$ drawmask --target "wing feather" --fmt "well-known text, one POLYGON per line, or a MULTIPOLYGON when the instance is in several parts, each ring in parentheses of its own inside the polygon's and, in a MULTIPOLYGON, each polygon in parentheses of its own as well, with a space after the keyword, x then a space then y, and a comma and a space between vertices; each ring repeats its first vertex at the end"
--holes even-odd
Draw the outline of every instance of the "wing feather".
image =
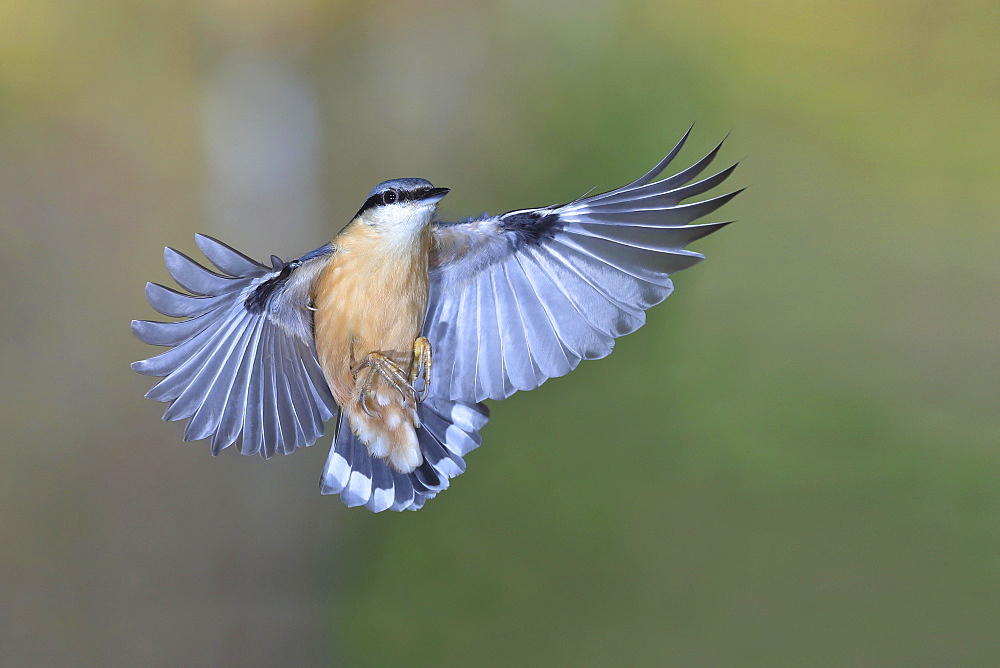
POLYGON ((229 344, 218 348, 210 361, 204 366, 194 382, 183 391, 178 400, 188 400, 189 404, 196 407, 185 431, 185 439, 190 440, 199 440, 213 435, 218 429, 241 360, 246 351, 252 331, 251 324, 244 319, 232 332, 228 339, 229 344))
POLYGON ((279 395, 277 387, 278 382, 274 340, 276 332, 269 327, 267 334, 264 350, 265 358, 263 387, 264 391, 264 404, 265 432, 264 449, 262 453, 266 459, 276 454, 284 454, 283 441, 283 427, 282 423, 284 419, 279 407, 279 395))
MULTIPOLYGON (((589 281, 602 296, 625 315, 623 326, 637 328, 644 323, 644 309, 660 301, 670 292, 669 288, 651 283, 620 271, 617 267, 580 250, 572 244, 566 243, 560 250, 560 257, 567 266, 588 277, 589 281)), ((606 326, 599 329, 606 334, 611 334, 606 326)))
POLYGON ((659 252, 683 251, 685 246, 726 226, 730 222, 721 222, 695 225, 658 227, 650 226, 622 226, 618 227, 588 223, 574 223, 569 226, 573 232, 585 236, 593 237, 659 252))
POLYGON ((629 309, 609 298, 607 293, 596 280, 590 278, 576 265, 569 259, 568 248, 552 244, 548 253, 539 254, 541 260, 545 261, 552 277, 565 288, 564 292, 573 302, 578 311, 596 331, 613 338, 626 334, 641 326, 644 317, 641 311, 629 309))
MULTIPOLYGON (((506 301, 507 317, 503 319, 506 323, 505 331, 513 344, 517 349, 518 358, 523 362, 518 369, 522 374, 519 383, 515 383, 519 390, 532 390, 540 385, 548 377, 543 375, 535 359, 536 353, 532 348, 529 333, 535 329, 530 322, 525 323, 521 308, 521 299, 518 295, 510 278, 511 270, 518 271, 517 263, 508 260, 500 265, 504 282, 503 287, 507 297, 506 301)), ((539 330, 544 329, 547 323, 544 319, 537 325, 539 330)), ((527 300, 532 296, 524 294, 524 299, 527 300)), ((537 347, 536 351, 541 352, 537 347)))
POLYGON ((159 312, 170 317, 187 318, 194 318, 205 315, 218 307, 225 297, 198 297, 185 294, 155 283, 147 283, 145 294, 148 301, 153 308, 159 312))
POLYGON ((294 450, 295 444, 304 438, 292 401, 289 378, 285 368, 287 360, 284 343, 287 337, 274 337, 273 346, 275 356, 272 371, 274 378, 274 389, 276 396, 277 413, 280 419, 280 430, 281 436, 279 450, 282 454, 289 454, 294 450))
MULTIPOLYGON (((669 177, 653 182, 639 180, 625 187, 578 201, 573 203, 587 202, 591 205, 596 206, 613 201, 631 201, 653 192, 665 192, 687 184, 705 170, 714 160, 723 145, 725 138, 708 153, 698 161, 689 167, 669 177)), ((650 176, 651 172, 645 176, 650 176)))
POLYGON ((233 276, 258 275, 260 271, 267 272, 272 269, 252 259, 224 243, 207 235, 197 234, 195 238, 196 244, 206 258, 222 272, 233 276))
POLYGON ((551 319, 530 282, 520 258, 515 256, 506 264, 507 276, 512 292, 516 299, 520 317, 533 363, 537 370, 536 385, 546 378, 564 375, 574 368, 579 358, 569 353, 561 342, 551 319))
MULTIPOLYGON (((230 315, 227 309, 221 308, 214 312, 198 317, 199 322, 198 326, 192 328, 196 333, 189 339, 164 352, 147 359, 136 362, 131 365, 134 370, 141 374, 155 376, 167 376, 172 373, 195 353, 218 336, 218 324, 230 315)), ((141 340, 145 341, 147 321, 137 321, 132 322, 132 331, 141 340)), ((150 332, 151 336, 161 336, 155 328, 150 332)), ((176 325, 184 326, 187 321, 179 321, 176 325)), ((152 396, 146 395, 150 398, 157 398, 152 396)))
POLYGON ((504 393, 512 387, 503 371, 503 350, 498 319, 497 307, 494 293, 491 268, 490 272, 480 275, 478 282, 478 319, 480 336, 479 349, 477 353, 477 379, 485 396, 498 399, 509 395, 504 393))
POLYGON ((323 423, 338 411, 318 363, 311 331, 311 313, 305 308, 311 283, 333 250, 327 246, 288 264, 272 257, 271 268, 208 236, 196 235, 196 244, 221 274, 168 247, 163 254, 169 273, 190 295, 155 284, 148 284, 145 292, 151 305, 166 316, 186 318, 175 322, 132 321, 133 333, 146 343, 170 347, 166 351, 131 365, 139 373, 162 377, 145 396, 170 404, 164 412, 164 420, 189 420, 185 430, 185 441, 212 437, 211 450, 216 454, 239 440, 242 454, 261 454, 265 457, 310 445, 323 434, 323 423))
POLYGON ((318 429, 322 429, 322 424, 332 418, 335 412, 329 407, 336 406, 331 391, 324 377, 320 365, 312 363, 314 352, 311 346, 296 338, 295 342, 296 352, 295 358, 302 371, 302 376, 309 394, 312 399, 312 405, 317 407, 318 429))
MULTIPOLYGON (((478 284, 474 281, 467 285, 461 296, 460 308, 454 324, 456 328, 456 342, 453 351, 454 357, 453 374, 451 379, 452 395, 475 395, 476 365, 479 347, 478 313, 478 284)), ((440 383, 432 381, 432 393, 440 383)), ((441 345, 434 348, 440 349, 441 345)))
POLYGON ((625 186, 558 207, 519 210, 500 216, 436 225, 432 256, 431 299, 423 331, 434 347, 436 366, 430 394, 440 398, 475 403, 487 398, 500 399, 570 371, 583 359, 603 358, 613 350, 614 339, 637 330, 645 321, 645 310, 667 298, 674 288, 670 276, 699 262, 704 257, 685 246, 726 226, 727 222, 690 224, 714 212, 734 198, 741 190, 686 203, 722 184, 734 171, 736 164, 695 182, 718 155, 722 142, 691 166, 663 179, 655 180, 680 151, 690 133, 690 128, 664 159, 640 178, 625 186))
POLYGON ((260 339, 254 351, 250 377, 248 382, 247 401, 245 409, 245 416, 240 444, 240 453, 244 455, 253 455, 266 453, 264 446, 265 439, 264 432, 265 421, 264 402, 264 392, 265 362, 263 352, 269 332, 269 328, 262 324, 260 339))
POLYGON ((605 223, 613 225, 686 225, 697 219, 713 212, 742 192, 738 190, 707 200, 685 204, 652 208, 635 208, 626 211, 608 212, 595 208, 582 214, 567 214, 564 219, 570 221, 605 223))
POLYGON ((249 283, 249 279, 239 279, 218 274, 204 267, 186 255, 167 246, 164 251, 164 260, 169 273, 179 285, 195 295, 210 296, 231 292, 244 286, 249 283))
POLYGON ((213 437, 211 445, 213 453, 217 453, 235 442, 239 436, 244 424, 247 410, 252 373, 256 362, 257 351, 262 331, 263 321, 257 321, 251 329, 251 336, 246 349, 240 361, 240 366, 234 377, 234 381, 228 396, 219 426, 213 437))
POLYGON ((623 273, 636 279, 663 286, 672 285, 670 275, 694 265, 704 259, 701 254, 690 251, 674 251, 662 253, 585 235, 567 235, 560 241, 563 245, 617 269, 623 273))
POLYGON ((680 187, 670 188, 658 187, 654 189, 644 190, 643 194, 631 193, 593 203, 590 208, 606 213, 625 213, 636 208, 651 209, 663 208, 677 205, 684 200, 704 193, 721 184, 737 168, 738 162, 711 176, 694 183, 680 187))
POLYGON ((285 367, 287 376, 291 381, 289 385, 289 392, 291 399, 291 404, 303 433, 303 440, 316 440, 324 433, 323 422, 320 417, 320 411, 313 411, 303 408, 313 404, 314 397, 303 369, 299 358, 302 352, 294 339, 287 337, 284 340, 286 350, 285 367))
POLYGON ((165 420, 174 420, 190 417, 200 405, 199 393, 207 389, 211 363, 215 361, 217 366, 224 359, 227 351, 232 349, 232 338, 245 324, 245 318, 237 317, 224 320, 215 332, 215 336, 208 339, 205 344, 167 376, 147 392, 146 397, 161 401, 169 401, 173 402, 164 415, 165 420))
POLYGON ((527 336, 527 328, 521 316, 520 300, 510 281, 507 269, 509 261, 496 266, 494 282, 497 290, 497 302, 500 307, 499 320, 501 324, 504 341, 504 358, 511 382, 516 390, 529 390, 538 387, 540 372, 533 359, 527 336))
POLYGON ((579 361, 583 359, 594 359, 605 356, 610 350, 611 342, 607 336, 593 327, 565 291, 565 287, 552 276, 540 260, 535 249, 529 249, 521 259, 525 263, 526 275, 534 286, 536 294, 550 315, 550 321, 554 326, 560 339, 579 361))

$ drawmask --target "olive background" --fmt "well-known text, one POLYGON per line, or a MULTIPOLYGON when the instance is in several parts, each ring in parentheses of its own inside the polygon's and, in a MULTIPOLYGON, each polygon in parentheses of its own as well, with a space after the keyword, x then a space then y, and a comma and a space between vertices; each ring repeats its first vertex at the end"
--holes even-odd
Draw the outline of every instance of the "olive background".
POLYGON ((998 112, 1000 108, 1000 17, 993 2, 654 2, 444 2, 11 0, 0 5, 0 418, 4 464, 0 469, 0 656, 7 665, 971 665, 1000 663, 1000 421, 998 112), (453 189, 440 208, 445 219, 555 203, 633 180, 655 163, 693 122, 697 123, 677 167, 692 163, 732 130, 716 165, 741 164, 727 185, 750 188, 714 216, 738 222, 694 246, 709 259, 675 277, 676 292, 608 357, 491 406, 493 416, 463 475, 419 513, 373 515, 317 493, 328 442, 266 462, 181 442, 182 426, 159 422, 163 406, 141 398, 152 382, 127 367, 153 351, 130 336, 129 319, 154 317, 141 292, 146 280, 168 283, 161 246, 196 254, 193 233, 211 233, 257 258, 297 256, 327 241, 384 178, 419 176, 453 189))

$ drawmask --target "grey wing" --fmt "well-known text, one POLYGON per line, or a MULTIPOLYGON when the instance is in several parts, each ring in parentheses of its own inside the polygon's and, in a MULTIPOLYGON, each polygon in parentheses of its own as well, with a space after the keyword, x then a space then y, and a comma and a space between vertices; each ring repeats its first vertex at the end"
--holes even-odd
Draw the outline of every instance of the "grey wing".
POLYGON ((694 165, 662 180, 654 180, 679 152, 690 132, 690 128, 666 157, 643 177, 621 188, 556 207, 525 210, 458 223, 440 223, 435 227, 431 263, 431 293, 423 331, 432 344, 434 359, 431 395, 446 399, 469 401, 506 398, 516 391, 533 389, 549 378, 565 375, 585 359, 598 359, 610 354, 616 338, 637 330, 645 321, 645 310, 667 298, 674 288, 669 275, 697 264, 704 256, 684 247, 729 223, 690 224, 722 206, 741 191, 690 203, 681 203, 720 184, 735 170, 736 164, 700 181, 691 183, 717 155, 722 142, 694 165))
POLYGON ((133 363, 132 368, 141 374, 163 377, 145 396, 169 404, 163 420, 188 420, 184 440, 210 438, 214 455, 239 440, 241 454, 262 454, 265 458, 315 443, 337 408, 317 360, 308 303, 310 285, 333 250, 327 246, 287 264, 272 256, 272 267, 258 263, 221 242, 205 235, 196 235, 196 242, 204 254, 223 273, 216 273, 171 248, 165 249, 165 261, 170 274, 190 295, 150 282, 145 289, 148 301, 161 314, 184 319, 174 322, 132 321, 134 335, 147 343, 171 348, 153 357, 133 363))

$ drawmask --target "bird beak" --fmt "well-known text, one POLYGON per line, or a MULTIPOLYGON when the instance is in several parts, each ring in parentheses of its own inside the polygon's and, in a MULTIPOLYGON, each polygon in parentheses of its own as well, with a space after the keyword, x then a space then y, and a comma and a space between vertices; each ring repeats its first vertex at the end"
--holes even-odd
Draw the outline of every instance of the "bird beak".
POLYGON ((433 187, 421 194, 419 198, 420 201, 426 201, 431 203, 435 203, 441 200, 451 190, 447 188, 443 188, 433 187))

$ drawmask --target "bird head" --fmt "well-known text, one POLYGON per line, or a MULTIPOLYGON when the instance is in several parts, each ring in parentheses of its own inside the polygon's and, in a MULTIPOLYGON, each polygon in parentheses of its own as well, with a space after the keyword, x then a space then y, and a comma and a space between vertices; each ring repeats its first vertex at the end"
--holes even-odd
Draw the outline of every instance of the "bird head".
POLYGON ((418 232, 424 229, 433 219, 437 204, 450 190, 435 187, 428 180, 417 178, 405 178, 385 181, 373 189, 355 217, 363 223, 387 232, 418 232))

